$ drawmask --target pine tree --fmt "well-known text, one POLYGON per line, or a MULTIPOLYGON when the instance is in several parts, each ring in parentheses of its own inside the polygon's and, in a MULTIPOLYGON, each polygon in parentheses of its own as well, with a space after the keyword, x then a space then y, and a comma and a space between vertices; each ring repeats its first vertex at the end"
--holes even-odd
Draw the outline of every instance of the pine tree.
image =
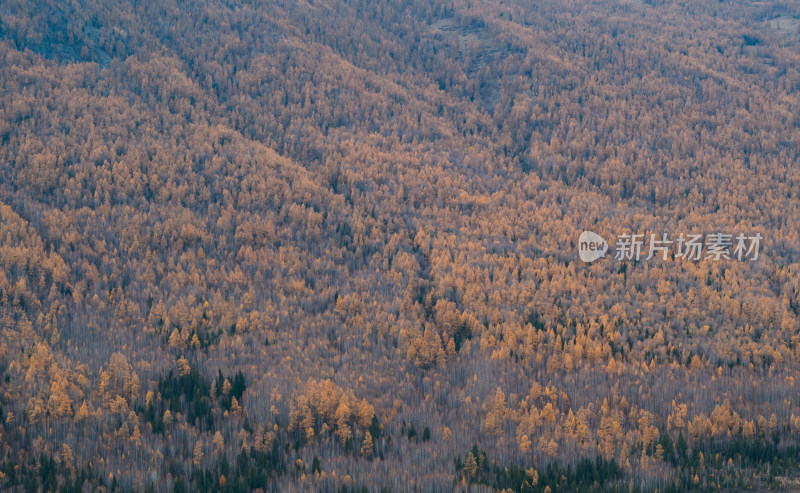
POLYGON ((81 421, 87 419, 89 415, 88 410, 85 399, 81 405, 77 412, 75 414, 75 418, 74 418, 76 422, 81 421))
POLYGON ((367 458, 371 458, 373 451, 373 442, 372 435, 368 432, 366 432, 361 448, 361 455, 367 458))
POLYGON ((224 438, 221 432, 220 431, 216 431, 212 439, 212 443, 215 445, 216 449, 218 452, 222 452, 224 449, 224 438))
POLYGON ((204 456, 202 444, 200 441, 197 441, 194 447, 193 454, 193 464, 199 467, 201 463, 203 456, 204 456))
POLYGON ((471 452, 467 452, 464 462, 464 469, 470 477, 474 476, 476 474, 478 467, 477 461, 475 457, 471 452))

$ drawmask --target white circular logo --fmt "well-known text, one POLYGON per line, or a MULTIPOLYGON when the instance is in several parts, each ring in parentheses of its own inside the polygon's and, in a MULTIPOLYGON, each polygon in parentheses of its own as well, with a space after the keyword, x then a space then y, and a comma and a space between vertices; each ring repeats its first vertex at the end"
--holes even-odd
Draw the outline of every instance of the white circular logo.
POLYGON ((589 231, 585 231, 579 236, 578 245, 579 256, 582 261, 589 263, 594 261, 600 258, 604 258, 608 248, 608 244, 604 238, 593 232, 589 231))

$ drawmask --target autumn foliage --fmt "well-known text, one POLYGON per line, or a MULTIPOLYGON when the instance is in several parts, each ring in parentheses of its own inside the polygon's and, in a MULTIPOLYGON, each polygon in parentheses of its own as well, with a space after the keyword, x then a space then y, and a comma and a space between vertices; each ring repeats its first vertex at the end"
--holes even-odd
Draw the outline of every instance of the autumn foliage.
POLYGON ((0 488, 11 491, 289 491, 443 491, 487 487, 520 491, 702 489, 778 486, 797 467, 800 432, 800 189, 798 8, 789 2, 506 0, 377 2, 373 1, 67 2, 10 0, 0 7, 0 488), (607 235, 743 231, 764 236, 757 262, 667 259, 582 263, 575 244, 584 229, 607 235))

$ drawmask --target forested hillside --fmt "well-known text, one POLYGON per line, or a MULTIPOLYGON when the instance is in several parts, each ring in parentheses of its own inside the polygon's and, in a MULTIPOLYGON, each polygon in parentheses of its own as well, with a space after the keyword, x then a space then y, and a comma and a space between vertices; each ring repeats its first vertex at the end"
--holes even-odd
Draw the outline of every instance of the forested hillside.
POLYGON ((790 487, 800 484, 800 10, 794 1, 636 0, 381 0, 53 1, 1 0, 0 5, 0 489, 6 491, 538 491, 674 491, 790 487), (622 234, 744 234, 762 236, 759 259, 608 258, 589 264, 577 258, 578 236, 588 229, 613 242, 622 234))

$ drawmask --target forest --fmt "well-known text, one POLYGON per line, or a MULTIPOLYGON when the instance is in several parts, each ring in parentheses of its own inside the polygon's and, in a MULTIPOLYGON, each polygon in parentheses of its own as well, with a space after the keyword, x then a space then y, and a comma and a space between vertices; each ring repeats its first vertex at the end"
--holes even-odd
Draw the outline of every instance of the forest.
POLYGON ((12 492, 446 492, 654 492, 800 489, 800 4, 786 0, 299 0, 120 0, 1 0, 0 13, 0 490, 12 492), (762 237, 757 260, 658 258, 579 260, 578 239, 583 231, 595 231, 612 245, 623 235, 742 233, 762 237))

